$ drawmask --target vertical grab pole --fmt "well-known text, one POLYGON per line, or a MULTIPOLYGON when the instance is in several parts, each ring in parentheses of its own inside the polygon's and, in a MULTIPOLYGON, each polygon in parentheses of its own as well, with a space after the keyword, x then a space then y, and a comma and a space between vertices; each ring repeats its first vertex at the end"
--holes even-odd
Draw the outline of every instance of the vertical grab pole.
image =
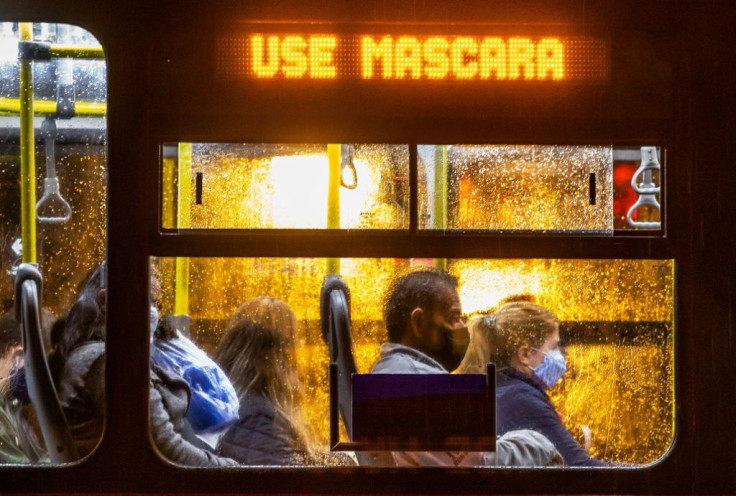
MULTIPOLYGON (((448 172, 447 161, 447 145, 439 145, 435 147, 434 166, 434 202, 433 215, 434 223, 433 228, 439 230, 443 230, 447 229, 448 218, 447 209, 447 184, 448 180, 447 176, 448 172)), ((447 259, 442 258, 438 259, 434 259, 434 267, 441 270, 447 270, 447 259)))
MULTIPOLYGON (((20 87, 19 91, 20 113, 21 166, 20 179, 21 201, 21 225, 22 263, 36 263, 37 256, 36 249, 36 215, 35 211, 36 199, 35 154, 33 83, 32 61, 20 59, 20 87)), ((19 23, 20 41, 32 41, 33 23, 19 23)))
MULTIPOLYGON (((328 185, 327 208, 327 229, 340 229, 340 206, 341 144, 328 144, 327 149, 329 174, 328 185)), ((340 258, 328 258, 327 263, 327 274, 340 274, 340 258)))
MULTIPOLYGON (((176 228, 189 228, 191 224, 191 207, 190 203, 191 185, 192 149, 192 143, 178 143, 178 184, 176 228)), ((175 296, 174 315, 189 315, 189 303, 188 299, 189 289, 189 257, 177 257, 175 271, 175 296)))

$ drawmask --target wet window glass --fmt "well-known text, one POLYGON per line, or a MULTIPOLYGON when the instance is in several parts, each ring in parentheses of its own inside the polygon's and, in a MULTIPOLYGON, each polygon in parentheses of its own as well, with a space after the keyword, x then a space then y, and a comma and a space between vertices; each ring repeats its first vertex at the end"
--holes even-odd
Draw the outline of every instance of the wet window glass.
POLYGON ((0 463, 61 463, 79 460, 93 451, 102 436, 104 421, 104 357, 106 278, 105 274, 107 158, 106 141, 106 65, 102 48, 89 32, 79 27, 62 24, 0 22, 0 251, 0 304, 0 463), (35 396, 35 391, 49 391, 48 386, 55 388, 64 417, 59 421, 50 395, 35 396), (14 284, 32 288, 22 295, 23 303, 15 300, 14 284), (15 318, 14 305, 29 309, 18 323, 15 318), (52 376, 44 375, 45 361, 49 366, 52 376))
POLYGON ((261 229, 408 229, 408 191, 409 147, 404 145, 358 144, 296 145, 256 144, 179 143, 163 146, 163 215, 162 224, 164 228, 261 229))
MULTIPOLYGON (((448 273, 456 279, 456 291, 445 306, 427 310, 436 336, 443 336, 432 346, 385 344, 390 339, 384 306, 387 293, 396 291, 396 279, 417 272, 431 272, 435 261, 419 259, 156 258, 151 261, 154 292, 152 312, 152 354, 155 367, 151 397, 152 436, 161 455, 176 464, 201 466, 302 465, 494 466, 523 465, 644 466, 664 457, 674 439, 674 263, 670 260, 446 260, 448 273), (348 417, 342 407, 330 410, 330 362, 336 363, 338 380, 346 375, 346 362, 334 357, 324 335, 324 287, 337 275, 349 310, 350 350, 357 373, 369 380, 379 372, 406 373, 402 366, 386 360, 397 353, 413 364, 410 374, 454 372, 446 388, 471 387, 468 381, 451 382, 459 374, 484 374, 487 361, 496 363, 497 446, 495 454, 481 451, 468 437, 447 441, 452 450, 414 451, 400 439, 388 439, 389 450, 367 453, 350 444, 361 414, 357 401, 348 417), (542 415, 553 416, 556 432, 546 431, 544 440, 529 431, 537 427, 513 416, 528 394, 547 404, 542 415), (163 396, 174 394, 169 386, 177 375, 200 384, 188 410, 184 403, 177 412, 160 410, 163 396), (191 446, 178 450, 159 431, 168 423, 195 426, 191 446), (506 454, 516 443, 547 447, 554 445, 548 457, 512 461, 506 454), (526 336, 513 320, 522 310, 548 327, 537 337, 526 336), (518 368, 511 356, 526 356, 526 368, 518 368), (519 333, 521 341, 500 338, 519 333)), ((367 399, 387 398, 405 385, 368 392, 367 399)), ((408 428, 436 418, 435 409, 426 409, 408 428)))
POLYGON ((597 146, 552 146, 420 145, 418 149, 419 163, 419 220, 421 229, 445 229, 513 231, 566 232, 612 234, 615 229, 659 230, 659 149, 655 147, 625 149, 597 146))

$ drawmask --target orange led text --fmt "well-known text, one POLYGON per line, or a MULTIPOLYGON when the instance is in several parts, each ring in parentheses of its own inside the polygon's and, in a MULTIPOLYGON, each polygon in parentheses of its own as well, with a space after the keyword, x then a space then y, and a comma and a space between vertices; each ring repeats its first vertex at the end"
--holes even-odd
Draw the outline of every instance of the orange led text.
POLYGON ((252 69, 257 78, 273 78, 279 76, 290 78, 334 79, 337 75, 337 69, 334 59, 334 52, 337 46, 337 37, 330 35, 315 35, 306 37, 296 35, 282 36, 268 35, 270 36, 254 35, 251 38, 252 69))
POLYGON ((439 80, 451 78, 466 80, 473 79, 524 80, 559 80, 565 78, 564 63, 564 45, 558 38, 544 38, 536 41, 528 38, 515 37, 507 39, 495 37, 476 38, 472 37, 430 37, 423 39, 411 36, 384 36, 379 39, 373 36, 361 36, 361 46, 362 78, 367 79, 379 78, 386 79, 430 79, 439 80))

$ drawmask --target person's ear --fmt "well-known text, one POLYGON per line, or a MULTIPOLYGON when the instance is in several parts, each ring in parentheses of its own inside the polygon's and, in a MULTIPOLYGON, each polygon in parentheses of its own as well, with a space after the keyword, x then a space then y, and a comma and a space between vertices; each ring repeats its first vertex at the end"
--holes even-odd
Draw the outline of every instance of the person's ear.
POLYGON ((412 312, 410 315, 410 320, 411 330, 413 335, 418 338, 422 338, 424 334, 425 318, 424 312, 421 308, 417 307, 412 312))
POLYGON ((530 346, 525 344, 520 347, 517 351, 517 358, 520 363, 526 366, 530 366, 532 359, 533 350, 530 346))

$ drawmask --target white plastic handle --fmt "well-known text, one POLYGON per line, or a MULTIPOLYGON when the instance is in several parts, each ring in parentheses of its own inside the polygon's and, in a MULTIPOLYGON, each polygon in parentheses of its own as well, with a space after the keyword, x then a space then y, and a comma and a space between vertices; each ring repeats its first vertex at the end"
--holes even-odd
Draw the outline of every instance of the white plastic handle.
POLYGON ((69 221, 72 216, 72 210, 69 204, 61 195, 59 191, 59 182, 57 177, 48 177, 44 179, 44 193, 42 197, 36 205, 36 214, 39 222, 53 224, 61 224, 69 221), (60 216, 45 217, 42 213, 52 202, 56 202, 60 203, 64 211, 64 215, 60 216))
POLYGON ((641 147, 641 164, 631 179, 631 188, 639 195, 636 201, 628 211, 626 217, 627 222, 631 227, 647 229, 657 229, 661 228, 661 222, 657 221, 653 222, 642 222, 633 220, 633 215, 636 210, 643 206, 651 206, 661 212, 661 207, 655 196, 660 192, 660 187, 654 184, 652 180, 652 170, 660 170, 660 165, 658 160, 656 147, 641 147), (639 176, 644 176, 640 185, 639 183, 639 176))

